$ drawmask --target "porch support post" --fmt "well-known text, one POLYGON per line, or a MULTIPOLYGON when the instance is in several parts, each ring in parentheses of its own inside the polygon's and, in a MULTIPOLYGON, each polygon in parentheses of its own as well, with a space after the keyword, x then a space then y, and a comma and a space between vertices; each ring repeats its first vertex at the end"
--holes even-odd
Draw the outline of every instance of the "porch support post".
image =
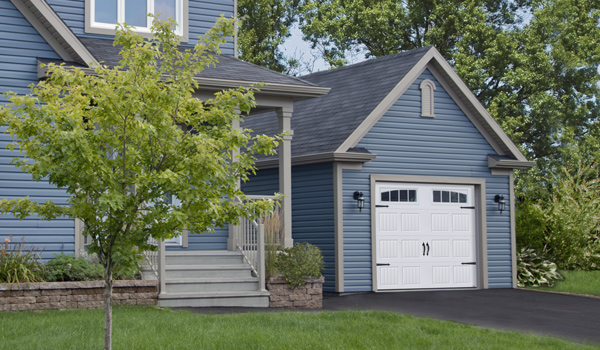
POLYGON ((284 195, 282 202, 283 223, 284 239, 283 244, 285 248, 293 247, 292 232, 292 185, 291 142, 293 134, 291 127, 291 118, 293 110, 293 104, 289 104, 288 106, 277 108, 277 112, 279 123, 279 133, 287 133, 282 137, 283 141, 280 143, 278 151, 279 165, 279 192, 284 195))
MULTIPOLYGON (((228 251, 232 251, 236 250, 237 243, 236 239, 240 236, 237 233, 240 228, 236 224, 236 226, 228 224, 228 234, 227 247, 228 251)), ((239 149, 232 150, 232 154, 231 163, 235 162, 237 157, 240 153, 239 149)), ((240 121, 235 119, 232 123, 233 128, 240 129, 240 121)), ((237 181, 237 187, 239 188, 241 185, 239 178, 237 181)))

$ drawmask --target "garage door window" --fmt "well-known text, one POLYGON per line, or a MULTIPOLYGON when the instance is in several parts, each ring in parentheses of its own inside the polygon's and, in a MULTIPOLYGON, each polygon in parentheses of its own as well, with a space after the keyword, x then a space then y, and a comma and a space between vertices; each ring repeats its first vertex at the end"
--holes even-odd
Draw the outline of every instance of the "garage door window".
POLYGON ((416 190, 394 190, 388 191, 381 192, 381 202, 417 202, 417 197, 416 190))
POLYGON ((445 191, 433 190, 433 203, 467 203, 467 194, 459 192, 451 191, 445 191))

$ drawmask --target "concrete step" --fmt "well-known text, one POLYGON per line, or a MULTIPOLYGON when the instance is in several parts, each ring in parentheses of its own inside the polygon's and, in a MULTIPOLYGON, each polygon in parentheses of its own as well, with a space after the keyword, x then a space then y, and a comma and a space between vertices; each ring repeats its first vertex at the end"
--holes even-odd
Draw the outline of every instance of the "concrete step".
POLYGON ((158 305, 161 307, 264 307, 269 307, 269 292, 252 291, 252 292, 245 291, 243 292, 223 292, 201 293, 170 293, 158 295, 158 305))
POLYGON ((204 278, 221 278, 225 277, 230 278, 248 278, 252 277, 251 272, 251 267, 247 264, 238 264, 234 265, 230 264, 231 265, 166 265, 166 279, 204 278))
POLYGON ((258 279, 250 277, 248 278, 192 278, 168 279, 165 281, 166 285, 166 293, 201 293, 224 292, 255 291, 258 289, 258 279))
POLYGON ((241 252, 221 251, 167 251, 165 253, 166 265, 230 265, 243 264, 244 262, 241 252))

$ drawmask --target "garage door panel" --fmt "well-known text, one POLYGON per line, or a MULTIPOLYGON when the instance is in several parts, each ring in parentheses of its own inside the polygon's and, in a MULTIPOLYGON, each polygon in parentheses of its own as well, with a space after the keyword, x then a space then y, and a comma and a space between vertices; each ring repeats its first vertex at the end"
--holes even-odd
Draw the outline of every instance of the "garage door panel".
POLYGON ((412 287, 416 287, 418 288, 421 284, 421 266, 403 266, 401 272, 402 270, 402 285, 409 288, 412 287))
POLYGON ((452 214, 452 231, 455 232, 470 232, 472 229, 471 224, 472 218, 472 214, 468 212, 464 213, 456 214, 452 214))
POLYGON ((378 220, 379 232, 384 233, 389 232, 393 233, 398 232, 398 214, 389 212, 382 212, 378 214, 378 220))
POLYGON ((377 267, 377 289, 390 289, 462 288, 469 287, 476 287, 477 277, 476 259, 475 224, 476 220, 473 205, 474 186, 460 185, 455 186, 428 184, 386 183, 382 185, 378 183, 375 189, 379 192, 375 195, 376 201, 376 230, 375 235, 377 251, 376 263, 390 264, 390 266, 377 267), (415 190, 416 196, 408 198, 413 202, 403 202, 402 190, 415 190), (382 190, 388 193, 382 196, 382 190))
POLYGON ((401 216, 401 231, 404 232, 419 232, 420 224, 420 217, 419 213, 402 213, 401 216))
POLYGON ((387 259, 395 259, 399 258, 398 239, 383 239, 379 241, 379 258, 384 260, 387 259))
POLYGON ((435 259, 436 258, 445 258, 447 259, 451 257, 451 242, 449 239, 443 240, 436 240, 432 239, 431 241, 430 256, 435 259))
POLYGON ((389 266, 381 267, 377 267, 378 272, 379 284, 382 288, 389 287, 394 287, 400 284, 400 268, 397 266, 389 266))
POLYGON ((416 239, 412 240, 403 239, 401 242, 402 251, 401 252, 401 258, 408 259, 414 258, 418 258, 422 255, 421 251, 420 240, 416 239))
POLYGON ((449 214, 445 213, 432 213, 431 216, 431 231, 434 232, 449 232, 450 230, 450 221, 449 214))

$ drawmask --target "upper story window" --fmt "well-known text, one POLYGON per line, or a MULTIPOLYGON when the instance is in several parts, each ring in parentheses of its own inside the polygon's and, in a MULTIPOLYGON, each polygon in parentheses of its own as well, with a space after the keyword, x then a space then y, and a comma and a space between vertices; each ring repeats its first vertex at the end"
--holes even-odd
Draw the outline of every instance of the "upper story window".
POLYGON ((188 0, 86 0, 86 33, 106 34, 113 35, 116 23, 125 23, 135 27, 135 31, 147 37, 151 34, 150 29, 152 22, 152 18, 146 15, 150 13, 159 15, 159 19, 173 18, 177 22, 176 33, 182 37, 187 42, 188 0))

